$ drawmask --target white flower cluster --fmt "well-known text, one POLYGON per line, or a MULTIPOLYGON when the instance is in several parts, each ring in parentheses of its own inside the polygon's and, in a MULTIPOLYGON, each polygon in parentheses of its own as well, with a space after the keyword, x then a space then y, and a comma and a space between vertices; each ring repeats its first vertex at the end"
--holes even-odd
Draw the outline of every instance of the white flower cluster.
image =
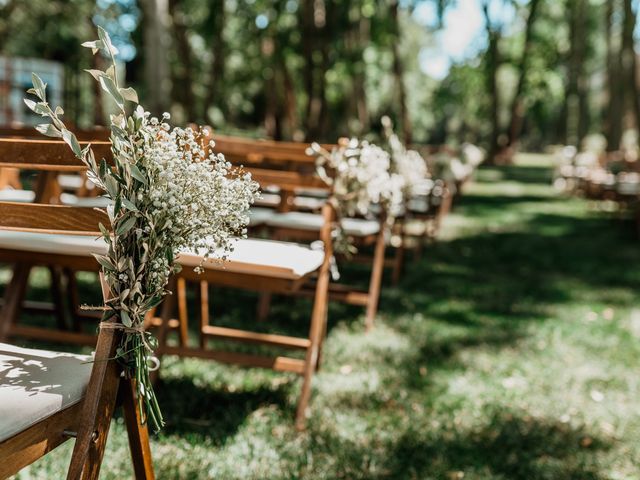
POLYGON ((223 256, 232 249, 232 243, 235 237, 246 235, 246 227, 249 221, 248 210, 257 195, 258 184, 252 181, 249 174, 231 175, 231 167, 222 154, 213 153, 213 143, 203 146, 202 141, 206 132, 197 132, 190 128, 168 130, 166 123, 155 126, 158 136, 146 153, 146 160, 151 179, 148 197, 150 202, 148 210, 156 228, 164 238, 163 243, 172 245, 175 252, 186 250, 204 252, 206 256, 223 256))
POLYGON ((419 188, 428 176, 427 163, 420 153, 414 150, 408 150, 393 130, 391 120, 387 117, 383 117, 382 122, 385 132, 391 153, 392 165, 392 170, 402 178, 403 182, 402 189, 405 199, 408 199, 416 195, 419 188))
POLYGON ((330 153, 317 144, 312 145, 309 153, 317 156, 317 164, 322 176, 333 188, 334 199, 338 203, 340 212, 347 217, 356 215, 369 216, 375 211, 376 204, 382 206, 389 216, 394 216, 400 211, 403 199, 402 192, 403 181, 401 176, 390 172, 391 164, 390 155, 378 146, 353 138, 349 140, 343 140, 330 153))

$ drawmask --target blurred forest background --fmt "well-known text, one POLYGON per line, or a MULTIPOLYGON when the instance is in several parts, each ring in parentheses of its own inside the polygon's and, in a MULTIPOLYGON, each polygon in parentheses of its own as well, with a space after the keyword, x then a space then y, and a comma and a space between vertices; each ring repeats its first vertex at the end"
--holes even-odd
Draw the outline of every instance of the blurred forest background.
POLYGON ((53 59, 65 65, 64 105, 70 119, 80 126, 105 123, 106 112, 93 81, 82 69, 101 67, 79 43, 95 37, 95 23, 104 26, 113 36, 119 48, 128 83, 140 90, 142 103, 153 112, 170 111, 177 123, 196 122, 209 124, 220 131, 239 132, 282 139, 334 141, 342 135, 366 135, 379 130, 380 116, 389 115, 408 142, 436 144, 470 141, 482 144, 494 158, 519 148, 534 150, 557 143, 578 145, 587 134, 595 132, 606 135, 609 150, 617 149, 625 129, 638 130, 640 110, 635 42, 637 7, 635 0, 473 0, 482 14, 483 31, 474 54, 453 62, 438 79, 428 71, 448 11, 462 0, 0 0, 0 55, 53 59), (424 8, 434 13, 425 21, 424 8))

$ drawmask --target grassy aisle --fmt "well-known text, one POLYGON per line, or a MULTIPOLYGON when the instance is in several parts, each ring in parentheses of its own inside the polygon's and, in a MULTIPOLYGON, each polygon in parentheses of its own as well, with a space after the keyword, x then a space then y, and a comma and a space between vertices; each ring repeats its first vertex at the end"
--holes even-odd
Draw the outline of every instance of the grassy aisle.
MULTIPOLYGON (((529 156, 516 167, 482 170, 449 220, 442 241, 427 250, 421 263, 413 262, 399 288, 385 288, 378 328, 371 335, 362 335, 358 309, 334 308, 323 370, 317 379, 309 430, 297 436, 291 424, 299 384, 294 378, 255 370, 242 370, 199 361, 167 359, 159 393, 169 425, 152 445, 159 478, 164 479, 505 479, 606 479, 639 478, 640 452, 639 384, 640 334, 640 243, 634 240, 630 226, 595 211, 585 201, 558 197, 549 186, 549 169, 535 165, 529 156)), ((102 479, 130 478, 124 431, 120 421, 114 425, 102 479)), ((59 478, 69 456, 51 455, 19 478, 59 478)), ((277 312, 295 320, 289 304, 283 302, 277 312)))

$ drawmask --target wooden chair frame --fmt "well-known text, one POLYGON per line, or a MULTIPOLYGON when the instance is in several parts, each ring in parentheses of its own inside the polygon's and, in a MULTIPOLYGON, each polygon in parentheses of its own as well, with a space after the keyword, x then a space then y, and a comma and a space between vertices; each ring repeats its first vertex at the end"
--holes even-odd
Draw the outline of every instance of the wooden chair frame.
MULTIPOLYGON (((256 140, 212 134, 211 139, 216 143, 216 149, 224 153, 226 158, 235 164, 244 165, 248 171, 261 175, 273 168, 293 172, 301 170, 310 175, 315 175, 315 159, 306 153, 307 144, 294 142, 282 142, 267 140, 256 140)), ((365 327, 368 332, 373 328, 377 312, 384 268, 388 266, 397 269, 397 263, 402 261, 401 257, 395 259, 395 262, 385 262, 387 224, 382 215, 379 219, 380 227, 378 233, 355 239, 360 247, 373 246, 373 257, 358 256, 350 260, 372 265, 368 288, 365 290, 332 281, 329 288, 329 300, 365 307, 365 327)), ((295 209, 292 200, 304 185, 296 183, 290 184, 274 182, 268 176, 264 178, 263 186, 279 186, 281 201, 276 210, 282 213, 295 209)), ((274 227, 267 227, 270 237, 277 240, 313 241, 318 239, 318 232, 294 228, 274 227)), ((259 316, 263 321, 268 313, 270 296, 267 292, 262 299, 259 316)), ((304 296, 315 296, 315 289, 307 287, 299 290, 296 294, 304 296)), ((319 179, 316 188, 326 188, 319 179)), ((331 150, 334 145, 324 145, 325 149, 331 150)), ((405 252, 397 250, 395 255, 401 255, 405 252)))
MULTIPOLYGON (((121 370, 114 357, 121 333, 118 329, 100 329, 97 340, 94 363, 84 398, 78 403, 52 415, 8 439, 0 442, 0 478, 5 478, 19 471, 70 438, 76 438, 67 479, 98 479, 112 417, 117 403, 123 406, 136 479, 154 479, 147 428, 142 424, 137 407, 136 386, 133 381, 120 377, 121 370)), ((54 205, 27 205, 0 201, 0 227, 6 229, 48 233, 63 233, 99 235, 98 222, 105 219, 92 209, 54 205)), ((84 169, 63 142, 0 139, 0 164, 18 168, 33 168, 51 172, 84 169)), ((0 340, 5 340, 11 329, 11 311, 17 300, 9 295, 0 314, 0 340)), ((24 285, 29 269, 17 260, 8 293, 14 291, 11 285, 24 285)), ((106 283, 102 281, 103 297, 108 298, 106 283)))

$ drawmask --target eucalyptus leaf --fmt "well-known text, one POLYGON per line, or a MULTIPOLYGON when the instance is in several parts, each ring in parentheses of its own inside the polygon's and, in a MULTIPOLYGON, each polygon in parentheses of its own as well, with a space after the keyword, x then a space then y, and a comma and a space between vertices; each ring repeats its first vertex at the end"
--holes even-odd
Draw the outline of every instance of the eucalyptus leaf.
POLYGON ((130 167, 131 176, 145 185, 147 185, 148 181, 146 177, 135 164, 131 164, 130 167))
POLYGON ((46 85, 38 75, 32 72, 32 81, 36 95, 43 101, 46 101, 46 85))
POLYGON ((131 87, 127 87, 129 88, 120 88, 119 91, 123 98, 128 101, 133 102, 137 104, 139 102, 137 92, 131 87))
POLYGON ((133 203, 129 200, 123 197, 122 200, 122 204, 126 209, 130 211, 136 212, 139 210, 138 209, 134 203, 133 203))
POLYGON ((78 141, 75 135, 70 131, 65 129, 60 133, 63 139, 71 148, 73 152, 77 157, 82 158, 82 150, 78 141))
POLYGON ((107 76, 102 76, 99 78, 99 82, 103 90, 108 93, 118 106, 118 107, 122 109, 124 104, 124 98, 120 93, 113 79, 107 76))
POLYGON ((124 309, 120 311, 120 317, 122 324, 126 327, 132 327, 133 324, 131 319, 128 313, 127 313, 124 309))
POLYGON ((53 125, 51 124, 40 124, 35 127, 36 130, 42 134, 49 137, 57 138, 61 138, 62 136, 61 132, 53 125))
POLYGON ((107 256, 93 253, 95 254, 92 254, 99 264, 106 269, 111 271, 115 271, 116 270, 115 266, 107 256))
POLYGON ((123 235, 125 234, 133 227, 137 220, 135 216, 131 216, 119 224, 116 229, 116 235, 123 235))
POLYGON ((99 81, 102 76, 106 75, 106 73, 100 70, 92 69, 85 69, 84 71, 88 73, 97 81, 99 81))

